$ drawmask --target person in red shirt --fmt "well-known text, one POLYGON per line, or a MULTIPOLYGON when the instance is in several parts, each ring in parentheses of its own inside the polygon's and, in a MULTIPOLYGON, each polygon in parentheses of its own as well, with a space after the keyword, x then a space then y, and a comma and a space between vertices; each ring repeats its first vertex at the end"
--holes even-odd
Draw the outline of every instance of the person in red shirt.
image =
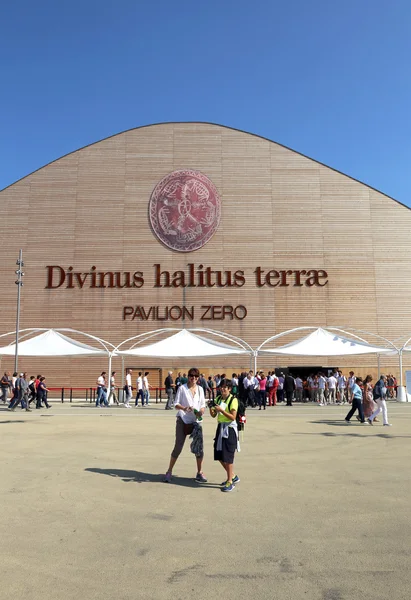
POLYGON ((269 406, 276 406, 277 402, 277 390, 279 381, 275 374, 275 371, 272 371, 270 377, 269 375, 268 394, 269 402, 269 406))

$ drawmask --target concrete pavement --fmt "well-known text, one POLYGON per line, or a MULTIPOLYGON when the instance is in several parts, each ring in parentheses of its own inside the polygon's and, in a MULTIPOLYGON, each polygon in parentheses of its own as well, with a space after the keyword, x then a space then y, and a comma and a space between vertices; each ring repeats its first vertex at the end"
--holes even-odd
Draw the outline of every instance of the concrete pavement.
POLYGON ((232 494, 221 494, 218 484, 225 478, 221 466, 212 460, 212 440, 216 423, 209 417, 204 422, 206 456, 203 469, 210 483, 203 485, 194 482, 195 460, 187 445, 176 466, 174 484, 161 483, 174 441, 174 413, 159 407, 97 409, 90 405, 53 403, 51 411, 8 412, 0 407, 0 443, 2 471, 0 533, 3 569, 0 598, 68 600, 80 599, 163 600, 223 598, 233 599, 382 600, 409 599, 411 584, 410 565, 411 479, 410 475, 411 405, 389 403, 389 414, 394 427, 348 425, 343 422, 348 407, 282 406, 261 411, 250 410, 241 452, 236 457, 236 471, 242 479, 232 494))

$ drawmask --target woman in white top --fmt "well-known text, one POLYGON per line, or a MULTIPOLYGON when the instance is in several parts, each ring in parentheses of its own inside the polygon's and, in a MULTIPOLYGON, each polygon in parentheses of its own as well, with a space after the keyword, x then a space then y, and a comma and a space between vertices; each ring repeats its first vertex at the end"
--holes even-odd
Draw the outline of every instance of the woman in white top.
MULTIPOLYGON (((176 436, 175 445, 171 454, 170 462, 164 480, 167 484, 171 482, 172 472, 174 466, 183 448, 187 435, 191 435, 195 424, 198 418, 204 414, 205 406, 205 401, 203 388, 197 384, 200 373, 197 368, 191 368, 188 373, 188 383, 179 386, 175 399, 174 407, 177 411, 176 426, 176 436)), ((207 480, 202 472, 203 453, 200 455, 196 456, 197 470, 196 481, 201 482, 206 482, 207 480)))

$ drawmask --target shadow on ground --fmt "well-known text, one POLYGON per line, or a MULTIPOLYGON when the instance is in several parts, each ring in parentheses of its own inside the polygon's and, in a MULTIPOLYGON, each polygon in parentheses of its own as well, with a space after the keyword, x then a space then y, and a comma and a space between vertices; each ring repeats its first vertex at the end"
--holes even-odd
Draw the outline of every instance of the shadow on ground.
POLYGON ((390 433, 374 433, 376 428, 369 426, 365 426, 359 423, 353 422, 353 426, 347 424, 343 421, 318 420, 314 421, 309 422, 315 424, 327 425, 333 427, 342 427, 346 431, 343 433, 330 431, 314 432, 296 432, 292 435, 318 435, 326 437, 335 437, 340 436, 353 437, 376 437, 384 439, 407 438, 411 438, 411 435, 394 435, 390 433), (372 432, 371 436, 369 433, 363 433, 359 428, 372 432))
MULTIPOLYGON (((93 468, 86 468, 85 471, 109 476, 120 479, 125 482, 146 483, 164 483, 164 474, 156 474, 130 470, 109 469, 93 468)), ((211 483, 199 483, 194 480, 194 478, 181 477, 173 475, 171 485, 177 485, 187 487, 200 488, 198 487, 207 488, 220 488, 219 485, 211 483)))

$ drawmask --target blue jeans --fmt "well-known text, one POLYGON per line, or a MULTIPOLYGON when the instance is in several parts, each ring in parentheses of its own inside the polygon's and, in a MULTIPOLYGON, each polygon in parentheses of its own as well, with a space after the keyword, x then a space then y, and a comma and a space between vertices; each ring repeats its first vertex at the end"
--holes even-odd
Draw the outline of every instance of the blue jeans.
POLYGON ((26 400, 24 396, 21 392, 16 392, 16 396, 13 399, 9 406, 9 408, 15 408, 20 402, 21 404, 21 408, 23 409, 27 408, 26 400))
POLYGON ((1 395, 2 393, 1 400, 5 403, 7 400, 7 398, 9 387, 6 387, 2 386, 1 389, 1 395))
POLYGON ((107 391, 103 390, 105 389, 101 386, 97 388, 97 390, 96 407, 100 406, 103 401, 105 406, 108 406, 107 393, 107 391))
POLYGON ((143 389, 139 389, 141 390, 138 390, 135 401, 135 406, 139 405, 138 404, 138 399, 141 398, 141 403, 143 407, 144 403, 144 393, 143 389))
POLYGON ((358 411, 361 423, 363 423, 365 420, 363 409, 363 407, 362 398, 360 398, 354 397, 352 401, 352 407, 345 418, 346 421, 350 421, 351 418, 354 414, 357 409, 358 411))
POLYGON ((266 405, 266 391, 264 390, 259 390, 258 395, 258 403, 259 407, 263 406, 265 411, 266 405))

